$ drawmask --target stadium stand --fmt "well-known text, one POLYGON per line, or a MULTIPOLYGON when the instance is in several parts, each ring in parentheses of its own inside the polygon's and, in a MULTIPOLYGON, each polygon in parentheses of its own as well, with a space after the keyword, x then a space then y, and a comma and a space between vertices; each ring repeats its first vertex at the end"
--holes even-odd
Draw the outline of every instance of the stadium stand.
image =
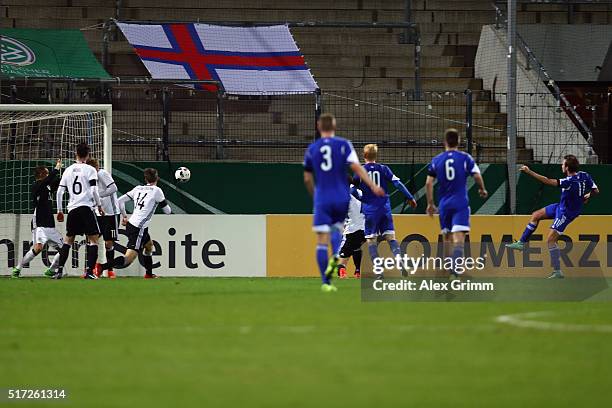
MULTIPOLYGON (((385 161, 426 161, 435 149, 422 147, 435 144, 445 126, 460 126, 465 119, 466 100, 464 90, 473 90, 474 141, 482 148, 479 159, 489 162, 505 162, 505 115, 478 78, 474 78, 474 62, 482 25, 494 23, 496 15, 491 0, 413 0, 412 19, 419 27, 422 47, 421 72, 424 96, 422 101, 415 101, 401 91, 414 89, 414 45, 399 43, 402 29, 342 28, 293 28, 293 33, 323 92, 324 108, 338 114, 341 130, 359 146, 374 139, 392 146, 421 147, 409 152, 382 153, 385 161)), ((214 2, 145 0, 5 0, 1 9, 2 27, 27 28, 82 28, 93 52, 101 59, 102 41, 100 26, 113 16, 122 20, 185 21, 254 21, 404 22, 404 0, 352 0, 295 2, 290 0, 218 0, 214 2)), ((230 142, 234 148, 226 148, 221 158, 228 160, 299 161, 305 145, 313 136, 312 113, 313 103, 309 98, 295 96, 290 102, 288 98, 262 99, 253 101, 229 100, 226 105, 224 140, 230 142), (255 157, 247 146, 259 146, 266 141, 279 146, 274 155, 255 157), (282 146, 289 138, 300 146, 282 146)), ((212 95, 195 95, 180 89, 172 93, 174 107, 171 126, 173 141, 183 143, 171 147, 171 153, 178 159, 213 160, 220 157, 218 147, 204 143, 215 128, 215 103, 212 95), (194 111, 194 101, 198 101, 199 109, 194 111)), ((154 159, 158 157, 157 142, 162 127, 152 125, 159 117, 159 106, 152 106, 149 113, 129 103, 124 96, 124 104, 117 103, 115 127, 125 135, 137 135, 142 148, 117 145, 117 159, 154 159)), ((609 24, 612 20, 611 5, 591 4, 574 5, 571 10, 564 4, 520 4, 519 23, 594 23, 609 24)), ((117 32, 115 40, 110 43, 107 70, 112 76, 146 76, 147 72, 124 38, 117 32)), ((519 160, 530 160, 534 155, 519 139, 519 160)), ((124 95, 138 91, 132 87, 124 89, 124 95)))

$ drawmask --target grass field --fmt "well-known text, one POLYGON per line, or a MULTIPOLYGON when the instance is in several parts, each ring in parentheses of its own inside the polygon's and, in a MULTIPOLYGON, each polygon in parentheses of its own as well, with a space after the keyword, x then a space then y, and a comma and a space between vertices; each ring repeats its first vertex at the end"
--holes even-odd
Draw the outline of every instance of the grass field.
MULTIPOLYGON (((90 281, 67 279, 60 281, 25 279, 0 281, 0 388, 58 387, 68 389, 68 402, 49 406, 92 407, 374 407, 404 406, 423 407, 564 407, 609 406, 612 399, 612 304, 605 302, 561 303, 361 303, 359 283, 354 280, 338 282, 339 293, 321 294, 317 279, 160 279, 153 281, 130 279, 90 281), (549 323, 520 328, 521 316, 549 323), (519 315, 533 312, 548 312, 535 315, 519 315)), ((15 406, 46 406, 43 402, 15 406)))

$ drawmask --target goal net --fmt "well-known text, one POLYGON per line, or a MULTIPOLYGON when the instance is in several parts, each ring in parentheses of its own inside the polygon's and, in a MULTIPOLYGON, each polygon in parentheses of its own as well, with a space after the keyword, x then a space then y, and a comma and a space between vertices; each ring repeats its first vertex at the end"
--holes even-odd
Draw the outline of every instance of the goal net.
MULTIPOLYGON (((34 169, 39 166, 45 166, 50 170, 54 167, 57 159, 62 159, 64 169, 74 162, 76 146, 82 142, 87 142, 91 149, 91 157, 97 158, 105 169, 111 171, 111 105, 0 105, 0 274, 8 274, 30 248, 32 244, 31 222, 33 217, 34 205, 31 193, 31 188, 34 181, 34 169)), ((28 267, 23 267, 22 275, 41 276, 45 268, 49 265, 55 254, 54 250, 45 246, 42 253, 35 258, 28 267)), ((84 241, 77 241, 64 271, 73 275, 82 273, 84 265, 84 241)), ((63 236, 65 230, 65 223, 56 223, 56 227, 63 236)), ((51 196, 55 213, 55 191, 51 191, 51 196)))

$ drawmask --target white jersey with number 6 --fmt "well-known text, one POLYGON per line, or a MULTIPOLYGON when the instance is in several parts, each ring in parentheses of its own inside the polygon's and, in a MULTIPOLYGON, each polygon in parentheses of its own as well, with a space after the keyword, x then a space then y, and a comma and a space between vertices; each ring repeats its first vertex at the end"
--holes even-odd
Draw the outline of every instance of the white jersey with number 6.
POLYGON ((73 164, 66 169, 63 174, 60 182, 60 186, 66 189, 69 193, 69 199, 67 208, 69 212, 76 208, 84 206, 92 208, 96 203, 91 190, 91 185, 96 185, 98 177, 96 170, 91 166, 81 162, 73 164))
POLYGON ((129 223, 138 228, 147 228, 151 219, 155 212, 158 205, 166 200, 163 192, 159 187, 152 185, 145 185, 143 186, 137 186, 125 195, 131 198, 134 204, 134 209, 129 221, 129 223))

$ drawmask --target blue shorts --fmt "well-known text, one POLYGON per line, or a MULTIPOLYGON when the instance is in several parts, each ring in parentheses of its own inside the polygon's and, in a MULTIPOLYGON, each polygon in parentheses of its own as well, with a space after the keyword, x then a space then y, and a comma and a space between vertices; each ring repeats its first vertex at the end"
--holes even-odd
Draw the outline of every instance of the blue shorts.
POLYGON ((550 228, 562 234, 570 223, 576 218, 578 217, 578 215, 568 214, 564 212, 559 208, 559 204, 558 203, 552 204, 545 207, 546 217, 554 220, 550 228))
POLYGON ((379 235, 384 235, 394 233, 394 226, 391 211, 381 211, 370 214, 365 214, 365 238, 373 238, 379 235))
POLYGON ((320 204, 315 204, 314 208, 313 227, 313 231, 318 232, 330 232, 333 225, 341 229, 348 213, 349 201, 339 201, 341 202, 336 202, 320 204))
POLYGON ((447 208, 444 206, 439 206, 439 219, 442 233, 445 234, 451 232, 470 232, 470 208, 469 206, 458 208, 447 208))

